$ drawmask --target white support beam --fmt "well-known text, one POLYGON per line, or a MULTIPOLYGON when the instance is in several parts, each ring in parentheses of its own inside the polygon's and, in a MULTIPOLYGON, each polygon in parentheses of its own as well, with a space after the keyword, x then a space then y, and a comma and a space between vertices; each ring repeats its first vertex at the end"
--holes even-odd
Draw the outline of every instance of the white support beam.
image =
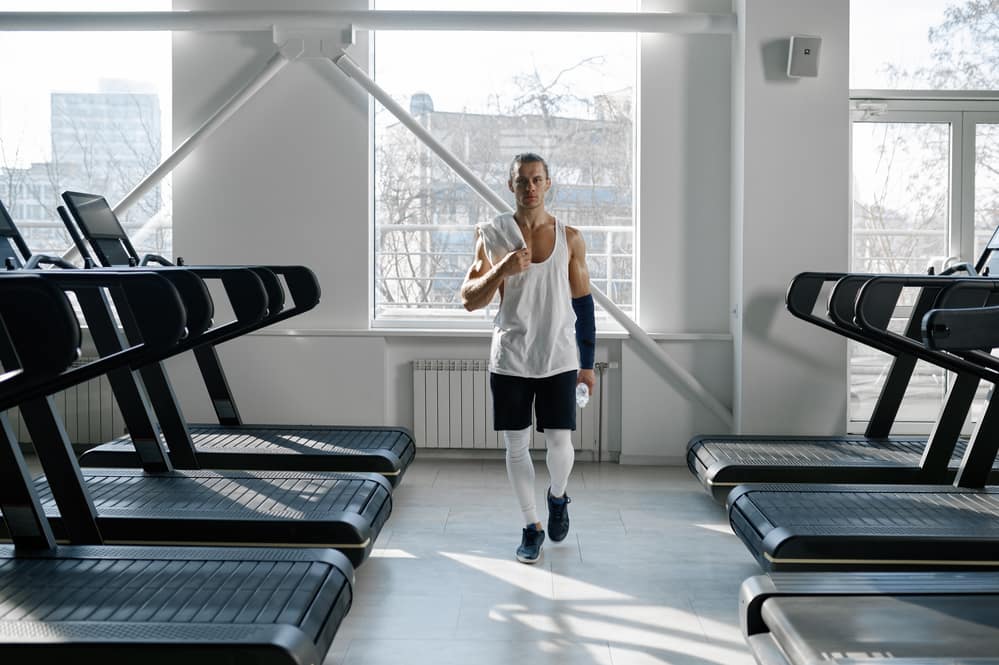
POLYGON ((280 49, 268 60, 263 69, 229 99, 207 120, 184 141, 118 203, 113 208, 114 213, 119 216, 126 210, 141 199, 144 194, 154 187, 212 133, 236 112, 257 92, 291 61, 280 49))
POLYGON ((270 31, 274 25, 311 30, 336 29, 349 25, 369 30, 540 31, 669 33, 690 34, 733 34, 737 26, 736 14, 652 12, 538 12, 357 10, 311 11, 272 11, 116 12, 0 12, 0 31, 270 31))
MULTIPOLYGON (((511 212, 509 205, 433 136, 344 52, 330 58, 331 62, 368 92, 461 177, 477 194, 499 212, 511 212)), ((630 338, 656 359, 666 371, 683 385, 687 391, 701 401, 726 427, 731 428, 734 422, 732 412, 716 398, 691 374, 664 351, 651 336, 611 301, 609 297, 597 288, 591 285, 592 294, 601 307, 606 311, 628 331, 630 338)))

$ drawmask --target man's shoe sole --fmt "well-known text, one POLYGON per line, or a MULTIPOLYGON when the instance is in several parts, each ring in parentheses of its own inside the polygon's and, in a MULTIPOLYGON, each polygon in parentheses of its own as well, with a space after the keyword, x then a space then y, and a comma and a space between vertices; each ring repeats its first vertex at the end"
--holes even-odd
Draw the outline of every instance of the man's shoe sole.
POLYGON ((538 558, 532 559, 528 559, 518 554, 516 556, 517 560, 522 563, 527 564, 534 564, 538 563, 542 560, 543 556, 543 550, 539 550, 538 558))
POLYGON ((549 539, 553 542, 562 542, 567 538, 568 534, 568 531, 562 538, 558 539, 555 538, 549 535, 549 539))

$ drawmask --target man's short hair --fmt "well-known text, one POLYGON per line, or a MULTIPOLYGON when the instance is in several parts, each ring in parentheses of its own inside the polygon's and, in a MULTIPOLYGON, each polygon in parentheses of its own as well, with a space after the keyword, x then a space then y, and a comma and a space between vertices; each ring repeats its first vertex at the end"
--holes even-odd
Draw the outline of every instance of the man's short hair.
POLYGON ((538 154, 531 152, 525 152, 516 155, 511 163, 510 170, 510 180, 512 181, 516 176, 520 165, 527 163, 540 162, 544 169, 546 178, 550 178, 547 162, 538 154))

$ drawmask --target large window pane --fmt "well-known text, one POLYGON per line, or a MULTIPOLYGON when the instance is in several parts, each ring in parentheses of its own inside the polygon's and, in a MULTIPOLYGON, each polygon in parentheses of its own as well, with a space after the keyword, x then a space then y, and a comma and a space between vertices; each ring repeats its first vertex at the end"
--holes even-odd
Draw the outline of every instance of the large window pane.
MULTIPOLYGON (((974 205, 975 260, 977 260, 999 225, 999 160, 999 123, 971 123, 975 134, 974 205)), ((979 388, 972 410, 972 419, 977 422, 980 418, 986 405, 986 397, 991 385, 984 383, 979 388)), ((999 254, 988 263, 987 267, 992 276, 999 275, 999 254)))
POLYGON ((999 9, 996 3, 973 0, 853 0, 850 7, 851 89, 993 90, 999 89, 999 9))
MULTIPOLYGON (((627 311, 634 311, 634 120, 637 43, 634 35, 549 33, 514 34, 502 33, 381 32, 375 35, 375 75, 380 85, 397 98, 430 132, 512 205, 507 183, 510 160, 521 151, 539 152, 549 162, 553 184, 546 205, 560 220, 583 231, 592 273, 604 281, 592 281, 627 311)), ((473 257, 474 225, 491 219, 495 213, 439 159, 379 106, 375 123, 375 318, 379 320, 432 318, 482 320, 494 317, 494 307, 470 314, 462 309, 457 290, 473 257)), ((396 8, 379 2, 379 9, 396 8)))
MULTIPOLYGON (((987 123, 980 123, 975 126, 975 158, 974 219, 976 246, 976 257, 980 255, 985 245, 991 238, 999 224, 999 124, 987 123)), ((994 265, 991 272, 997 272, 994 265)))
MULTIPOLYGON (((853 126, 853 241, 851 270, 858 272, 891 273, 920 273, 932 262, 948 255, 949 201, 951 126, 946 123, 857 122, 853 126)), ((849 352, 851 397, 850 402, 850 420, 863 421, 869 419, 891 359, 863 345, 851 343, 849 352)), ((941 370, 919 363, 899 419, 909 421, 932 421, 939 407, 947 379, 941 370)), ((907 311, 903 306, 897 313, 896 329, 903 326, 907 311)), ((914 294, 906 293, 901 304, 911 304, 914 294)))
MULTIPOLYGON (((72 244, 55 211, 62 190, 75 190, 103 194, 113 206, 159 163, 170 144, 171 44, 170 33, 80 32, 36 33, 0 32, 0 92, 0 194, 33 251, 59 255, 72 244)), ((121 217, 139 251, 172 255, 169 179, 151 191, 121 217)), ((93 8, 77 2, 48 0, 40 2, 7 2, 6 10, 124 10, 139 11, 172 9, 169 0, 110 1, 93 8)))

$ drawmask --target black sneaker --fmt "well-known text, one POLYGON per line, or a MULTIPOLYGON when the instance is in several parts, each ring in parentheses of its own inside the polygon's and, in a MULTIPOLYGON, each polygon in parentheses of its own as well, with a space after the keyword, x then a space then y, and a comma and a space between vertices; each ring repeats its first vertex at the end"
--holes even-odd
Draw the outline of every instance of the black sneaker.
POLYGON ((536 563, 541 559, 542 546, 545 536, 545 531, 538 529, 536 525, 532 524, 523 529, 522 541, 516 552, 517 560, 523 563, 532 564, 536 563))
POLYGON ((564 494, 562 498, 557 498, 553 497, 549 489, 547 496, 548 507, 549 511, 548 524, 548 532, 553 542, 559 542, 565 539, 568 534, 570 523, 567 505, 572 502, 569 496, 564 494))

